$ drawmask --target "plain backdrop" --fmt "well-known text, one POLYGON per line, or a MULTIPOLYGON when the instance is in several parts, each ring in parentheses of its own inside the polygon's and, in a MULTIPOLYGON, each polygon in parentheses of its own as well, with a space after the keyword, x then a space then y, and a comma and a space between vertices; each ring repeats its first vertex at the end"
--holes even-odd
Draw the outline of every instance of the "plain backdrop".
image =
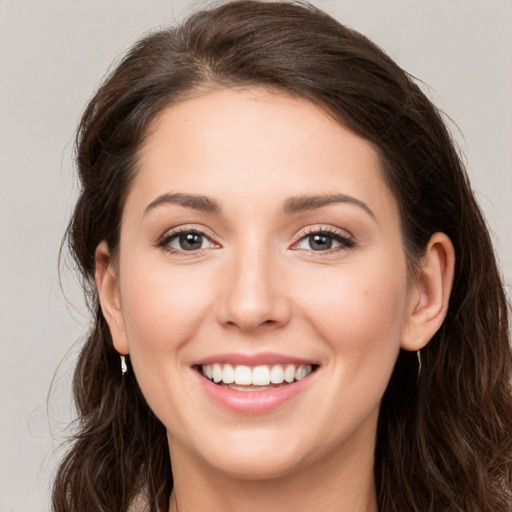
MULTIPOLYGON (((0 0, 0 427, 0 512, 36 512, 49 510, 49 491, 54 470, 63 450, 58 448, 73 414, 70 398, 70 376, 77 352, 89 322, 72 270, 64 266, 59 284, 58 262, 59 248, 77 190, 72 161, 74 131, 81 112, 112 60, 146 30, 178 20, 206 2, 180 0, 0 0)), ((512 277, 512 158, 511 150, 512 32, 512 2, 508 0, 315 0, 315 4, 380 44, 399 64, 429 86, 423 86, 433 101, 453 120, 450 126, 465 155, 472 183, 493 231, 509 294, 512 277)))

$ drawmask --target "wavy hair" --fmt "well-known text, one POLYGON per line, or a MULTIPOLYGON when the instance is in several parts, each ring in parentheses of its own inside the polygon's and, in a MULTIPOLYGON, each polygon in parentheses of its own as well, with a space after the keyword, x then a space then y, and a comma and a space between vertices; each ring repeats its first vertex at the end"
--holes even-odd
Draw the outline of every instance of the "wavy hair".
POLYGON ((374 474, 380 512, 511 512, 512 484, 512 362, 508 327, 509 311, 486 223, 472 193, 461 159, 438 110, 426 97, 412 78, 365 36, 344 26, 317 8, 303 3, 236 1, 194 14, 177 27, 159 30, 138 41, 105 80, 83 113, 76 140, 76 160, 82 188, 67 233, 67 242, 81 274, 93 316, 93 325, 81 352, 74 377, 74 394, 79 416, 79 429, 56 475, 53 492, 53 512, 126 512, 140 497, 150 512, 167 511, 173 481, 165 429, 146 404, 132 371, 122 377, 109 330, 100 308, 94 282, 96 246, 104 239, 115 254, 124 201, 137 169, 137 155, 151 122, 162 109, 209 87, 262 86, 314 102, 346 127, 375 145, 379 152, 386 179, 399 204, 404 244, 409 264, 413 270, 431 235, 441 230, 451 238, 456 252, 455 278, 446 320, 422 353, 422 369, 418 378, 416 355, 401 351, 381 404, 374 464, 374 474))

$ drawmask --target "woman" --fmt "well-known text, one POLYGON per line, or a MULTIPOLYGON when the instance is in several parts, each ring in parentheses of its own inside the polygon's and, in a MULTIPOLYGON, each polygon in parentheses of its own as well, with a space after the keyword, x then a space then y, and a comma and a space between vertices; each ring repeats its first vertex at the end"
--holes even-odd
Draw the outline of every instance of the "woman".
POLYGON ((77 139, 77 157, 82 189, 67 235, 88 291, 96 320, 79 359, 73 386, 81 422, 74 444, 60 468, 54 487, 54 511, 166 510, 183 512, 200 510, 415 511, 511 511, 512 426, 511 371, 507 305, 487 230, 457 153, 437 111, 410 78, 374 44, 311 6, 243 1, 196 13, 179 28, 159 31, 141 40, 105 81, 84 112, 77 139))

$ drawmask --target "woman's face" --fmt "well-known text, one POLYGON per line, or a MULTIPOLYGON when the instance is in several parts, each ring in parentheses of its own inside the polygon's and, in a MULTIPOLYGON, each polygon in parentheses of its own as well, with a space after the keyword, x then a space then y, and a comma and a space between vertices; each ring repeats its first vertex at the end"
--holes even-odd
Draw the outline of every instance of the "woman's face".
POLYGON ((411 308, 411 296, 396 201, 384 181, 376 150, 370 143, 345 129, 308 101, 257 89, 212 91, 167 108, 154 123, 140 155, 140 169, 124 207, 118 262, 112 268, 118 314, 111 327, 117 351, 130 354, 135 374, 148 403, 168 430, 171 454, 229 474, 250 478, 276 477, 310 465, 343 460, 366 464, 373 454, 379 404, 395 363, 411 308))

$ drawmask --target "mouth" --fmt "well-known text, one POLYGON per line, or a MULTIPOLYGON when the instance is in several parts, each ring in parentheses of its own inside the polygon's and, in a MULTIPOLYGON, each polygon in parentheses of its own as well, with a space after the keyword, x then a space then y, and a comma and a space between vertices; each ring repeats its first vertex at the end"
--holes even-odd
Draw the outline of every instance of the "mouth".
POLYGON ((209 364, 197 365, 195 368, 202 376, 218 386, 232 390, 237 391, 253 392, 258 391, 268 391, 295 383, 307 377, 318 369, 318 365, 312 364, 294 364, 290 363, 284 364, 262 365, 254 366, 215 363, 209 364))

